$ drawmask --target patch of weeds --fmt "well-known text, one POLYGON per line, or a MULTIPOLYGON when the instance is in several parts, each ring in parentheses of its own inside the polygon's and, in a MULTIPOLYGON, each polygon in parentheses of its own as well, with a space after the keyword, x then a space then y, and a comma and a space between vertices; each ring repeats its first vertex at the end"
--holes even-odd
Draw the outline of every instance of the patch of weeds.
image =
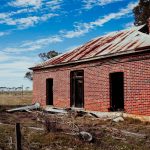
POLYGON ((57 127, 57 123, 55 121, 51 121, 47 119, 46 119, 44 123, 44 125, 46 132, 49 132, 47 133, 52 132, 56 132, 58 128, 57 127))
POLYGON ((125 123, 130 124, 142 124, 143 122, 142 121, 138 119, 132 118, 127 117, 126 119, 125 117, 125 123))
POLYGON ((0 128, 0 148, 5 150, 6 148, 7 150, 11 148, 9 146, 10 138, 12 138, 14 142, 14 131, 13 133, 14 130, 15 129, 10 126, 1 125, 0 128))
POLYGON ((150 122, 146 121, 145 122, 144 120, 143 125, 150 125, 150 122))

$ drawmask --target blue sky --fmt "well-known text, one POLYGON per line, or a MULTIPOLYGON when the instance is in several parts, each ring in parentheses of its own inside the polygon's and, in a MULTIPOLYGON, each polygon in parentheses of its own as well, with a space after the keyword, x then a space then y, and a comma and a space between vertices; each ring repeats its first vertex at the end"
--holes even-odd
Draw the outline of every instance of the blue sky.
POLYGON ((24 79, 24 75, 28 68, 42 61, 38 58, 38 54, 42 52, 47 52, 50 50, 55 50, 61 53, 74 48, 85 43, 93 38, 106 34, 110 32, 121 30, 133 26, 134 19, 132 11, 133 7, 137 5, 138 1, 136 0, 0 0, 0 87, 5 86, 13 87, 14 86, 20 86, 22 85, 32 87, 32 82, 24 79))

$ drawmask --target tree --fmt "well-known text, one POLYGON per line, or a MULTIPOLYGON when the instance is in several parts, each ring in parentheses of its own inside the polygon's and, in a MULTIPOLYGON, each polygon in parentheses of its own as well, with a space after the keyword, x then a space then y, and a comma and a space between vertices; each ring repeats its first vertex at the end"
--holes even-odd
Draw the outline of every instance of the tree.
POLYGON ((25 78, 26 78, 32 81, 33 79, 33 72, 32 71, 28 71, 28 73, 27 71, 24 77, 25 78))
POLYGON ((59 55, 59 53, 53 50, 51 51, 50 51, 46 53, 40 53, 38 56, 44 61, 45 61, 54 57, 58 55, 59 55))
POLYGON ((143 24, 147 23, 147 20, 150 16, 150 0, 139 0, 139 4, 135 7, 134 7, 133 11, 135 20, 134 25, 135 23, 135 26, 143 25, 143 24))
MULTIPOLYGON (((43 60, 41 61, 45 61, 54 57, 60 54, 61 53, 59 53, 54 50, 52 50, 46 53, 40 53, 38 56, 43 60)), ((28 71, 28 73, 27 71, 24 77, 25 78, 29 79, 31 82, 33 79, 33 72, 32 71, 28 71)))

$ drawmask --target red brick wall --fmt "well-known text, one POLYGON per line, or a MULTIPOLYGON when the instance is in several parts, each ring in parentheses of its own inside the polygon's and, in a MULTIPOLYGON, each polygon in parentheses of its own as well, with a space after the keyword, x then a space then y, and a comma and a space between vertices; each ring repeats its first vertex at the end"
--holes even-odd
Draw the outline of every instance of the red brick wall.
POLYGON ((33 102, 38 101, 43 105, 47 104, 46 103, 46 78, 53 78, 54 84, 53 90, 54 96, 54 106, 59 107, 70 107, 70 71, 82 69, 84 70, 84 104, 86 110, 101 111, 107 111, 110 106, 109 85, 109 74, 115 72, 124 72, 124 96, 125 110, 127 113, 143 115, 150 115, 150 58, 149 60, 150 54, 141 54, 139 55, 125 56, 121 58, 106 59, 95 62, 83 64, 78 65, 70 67, 63 67, 54 69, 40 70, 34 71, 34 85, 33 83, 34 97, 33 102))

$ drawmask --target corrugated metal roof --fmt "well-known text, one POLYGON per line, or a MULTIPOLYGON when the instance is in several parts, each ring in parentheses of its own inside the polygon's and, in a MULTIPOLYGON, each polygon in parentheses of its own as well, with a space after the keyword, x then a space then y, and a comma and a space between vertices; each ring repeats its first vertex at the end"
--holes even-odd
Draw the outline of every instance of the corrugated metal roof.
POLYGON ((117 32, 110 33, 108 34, 94 39, 84 45, 81 46, 73 50, 60 55, 51 59, 36 66, 34 68, 52 66, 54 65, 72 62, 76 61, 83 60, 100 56, 108 55, 117 53, 116 54, 129 51, 131 50, 135 50, 139 48, 150 46, 150 35, 140 32, 139 30, 143 28, 145 26, 139 26, 141 27, 136 27, 124 30, 117 32))

